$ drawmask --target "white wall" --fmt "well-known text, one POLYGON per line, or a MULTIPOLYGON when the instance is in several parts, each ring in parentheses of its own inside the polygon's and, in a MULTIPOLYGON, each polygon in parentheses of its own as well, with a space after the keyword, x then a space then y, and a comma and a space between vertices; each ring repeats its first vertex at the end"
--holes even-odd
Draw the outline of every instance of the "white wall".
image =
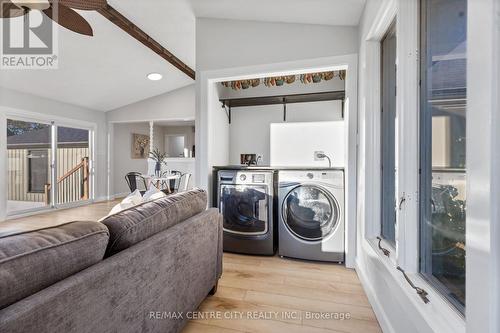
MULTIPOLYGON (((274 72, 279 66, 272 65, 303 60, 309 60, 340 55, 345 55, 357 53, 358 45, 357 27, 309 25, 297 24, 275 23, 198 18, 196 26, 197 31, 196 52, 197 86, 196 116, 197 168, 197 184, 204 188, 208 188, 211 181, 211 169, 213 165, 227 164, 229 157, 228 139, 230 128, 227 124, 227 118, 223 112, 215 112, 209 115, 209 107, 221 111, 218 99, 216 83, 212 81, 209 89, 202 88, 202 84, 206 84, 206 77, 214 78, 211 72, 216 71, 220 73, 227 71, 227 76, 222 75, 220 79, 231 79, 238 70, 229 70, 236 67, 243 73, 262 74, 280 73, 281 71, 274 72), (269 66, 270 71, 252 72, 249 67, 256 65, 264 65, 269 66)), ((283 71, 296 69, 282 67, 283 71)), ((315 61, 311 61, 311 67, 313 69, 315 61)))
POLYGON ((149 123, 118 123, 113 125, 113 168, 112 172, 113 186, 113 195, 118 196, 130 192, 124 176, 129 172, 136 172, 147 173, 147 159, 134 159, 131 157, 132 137, 133 134, 141 134, 149 136, 150 132, 149 123))
MULTIPOLYGON (((5 134, 7 114, 12 112, 19 113, 33 113, 33 115, 40 114, 45 117, 50 118, 57 118, 56 120, 64 121, 69 124, 73 119, 77 124, 79 121, 96 125, 95 142, 95 186, 94 191, 96 200, 100 200, 106 198, 107 168, 106 164, 107 158, 107 151, 106 147, 107 137, 107 131, 106 116, 104 112, 97 111, 60 102, 3 88, 0 88, 0 126, 1 130, 4 135, 0 135, 0 149, 6 157, 6 136, 5 134)), ((0 176, 0 188, 6 189, 7 158, 0 158, 0 176)), ((0 221, 5 218, 6 206, 5 191, 0 191, 0 221)))
MULTIPOLYGON (((240 164, 240 153, 254 153, 264 155, 259 164, 270 165, 270 127, 271 123, 283 123, 283 105, 269 105, 267 106, 241 107, 232 109, 232 120, 229 129, 229 150, 230 156, 229 160, 230 164, 240 164)), ((335 121, 342 120, 342 105, 341 101, 327 101, 325 102, 297 103, 287 105, 287 123, 300 122, 335 121)))
POLYGON ((279 123, 271 124, 271 152, 270 162, 271 166, 300 167, 329 167, 344 168, 346 159, 345 142, 345 125, 344 121, 334 121, 328 122, 323 121, 319 122, 309 122, 279 123), (330 158, 329 162, 327 158, 321 159, 316 159, 317 152, 321 152, 330 158))
MULTIPOLYGON (((207 141, 200 139, 197 129, 196 136, 197 147, 195 175, 196 177, 195 183, 202 187, 207 189, 211 194, 212 188, 212 166, 225 165, 229 165, 229 135, 230 127, 227 116, 221 109, 215 85, 210 85, 208 93, 208 101, 210 108, 219 111, 214 113, 213 117, 209 118, 209 122, 205 125, 209 129, 207 141), (209 166, 204 169, 203 177, 200 179, 200 162, 204 162, 209 166), (199 150, 208 142, 208 151, 199 150)), ((201 128, 199 124, 204 120, 197 116, 197 124, 196 129, 201 128)), ((209 202, 211 202, 212 197, 209 195, 209 202)))
POLYGON ((357 41, 357 27, 277 23, 198 18, 196 24, 197 35, 196 44, 196 65, 197 71, 211 69, 217 69, 275 63, 304 59, 308 59, 356 53, 358 48, 357 41))
POLYGON ((195 117, 195 85, 194 84, 157 96, 141 101, 110 111, 106 112, 107 121, 111 122, 141 121, 158 120, 193 120, 195 117))

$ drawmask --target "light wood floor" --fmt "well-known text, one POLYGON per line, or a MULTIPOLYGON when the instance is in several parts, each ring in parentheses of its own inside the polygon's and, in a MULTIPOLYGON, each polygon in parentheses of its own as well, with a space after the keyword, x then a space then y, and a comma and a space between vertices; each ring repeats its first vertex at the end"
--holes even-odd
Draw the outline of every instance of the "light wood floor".
POLYGON ((119 200, 114 201, 109 201, 68 209, 64 209, 50 210, 46 212, 34 215, 6 221, 0 222, 0 235, 11 232, 11 230, 16 230, 21 227, 27 229, 32 227, 41 228, 52 226, 72 221, 86 221, 84 220, 94 221, 98 220, 107 215, 111 209, 119 200))
POLYGON ((182 333, 203 332, 285 332, 289 333, 302 332, 312 333, 327 332, 381 332, 380 328, 355 271, 347 269, 343 265, 311 262, 273 257, 261 257, 224 253, 224 267, 217 294, 210 296, 200 305, 199 311, 203 314, 218 313, 222 318, 191 320, 182 333), (350 319, 311 318, 309 313, 328 315, 342 314, 349 315, 350 319), (267 316, 267 319, 257 320, 261 316, 267 316))
MULTIPOLYGON (((217 316, 221 318, 206 318, 190 321, 182 333, 201 332, 205 333, 256 332, 316 333, 323 332, 381 332, 380 328, 355 271, 338 264, 311 262, 273 257, 264 257, 240 255, 225 253, 223 261, 224 269, 216 295, 210 296, 203 302, 198 310, 200 315, 217 316), (333 318, 316 318, 320 315, 335 317, 333 318), (341 320, 338 316, 343 316, 350 319, 341 320)), ((46 226, 76 220, 97 220, 106 215, 116 202, 104 202, 71 209, 54 211, 0 223, 0 233, 16 228, 21 224, 25 226, 41 225, 46 226)))

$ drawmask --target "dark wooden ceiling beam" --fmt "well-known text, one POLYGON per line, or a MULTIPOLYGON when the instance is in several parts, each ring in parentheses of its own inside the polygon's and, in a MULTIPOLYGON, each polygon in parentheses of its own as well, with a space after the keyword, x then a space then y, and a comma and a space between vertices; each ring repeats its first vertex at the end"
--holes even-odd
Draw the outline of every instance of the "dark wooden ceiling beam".
POLYGON ((127 33, 166 60, 174 66, 194 80, 195 78, 195 71, 183 62, 172 53, 151 37, 136 25, 114 8, 108 4, 105 8, 98 10, 98 12, 127 33))

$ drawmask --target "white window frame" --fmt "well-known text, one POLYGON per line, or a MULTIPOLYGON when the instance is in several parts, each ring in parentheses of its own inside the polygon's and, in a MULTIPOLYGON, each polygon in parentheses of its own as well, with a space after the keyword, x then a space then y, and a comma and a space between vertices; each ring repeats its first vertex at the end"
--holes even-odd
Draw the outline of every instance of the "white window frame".
MULTIPOLYGON (((382 191, 382 184, 380 174, 382 164, 381 157, 381 72, 382 69, 381 62, 382 53, 381 43, 394 20, 397 20, 397 1, 388 1, 383 9, 379 12, 379 16, 375 21, 375 25, 371 28, 365 43, 367 60, 366 61, 367 81, 370 82, 371 88, 366 94, 367 98, 366 107, 368 111, 365 116, 367 125, 366 132, 367 141, 371 143, 371 149, 367 149, 365 153, 366 171, 372 174, 366 178, 370 180, 366 185, 366 193, 373 194, 366 197, 365 210, 370 213, 370 223, 365 226, 365 237, 380 254, 377 237, 381 237, 381 206, 382 204, 380 195, 373 195, 382 191)), ((384 259, 396 265, 396 247, 382 238, 380 243, 382 247, 390 251, 389 257, 384 259)), ((399 35, 398 24, 396 21, 396 35, 399 35)), ((396 225, 396 245, 398 238, 398 230, 396 225)), ((398 159, 398 153, 394 157, 398 159)))
POLYGON ((420 93, 419 89, 420 69, 419 59, 420 33, 420 1, 396 0, 385 0, 365 40, 366 58, 365 68, 366 74, 366 82, 370 82, 370 88, 365 93, 365 132, 365 139, 369 145, 365 152, 365 168, 366 178, 364 202, 366 215, 364 229, 365 239, 378 256, 379 262, 383 265, 398 284, 395 288, 399 288, 408 299, 408 311, 418 311, 420 316, 427 319, 427 325, 437 332, 465 332, 465 318, 439 292, 419 274, 419 160, 420 150, 419 131, 420 113, 419 109, 420 93), (380 171, 381 164, 380 157, 380 116, 381 40, 396 17, 397 49, 397 92, 396 158, 397 172, 396 189, 397 197, 404 200, 397 212, 396 239, 396 249, 382 239, 382 246, 391 251, 390 258, 386 257, 378 247, 377 236, 381 235, 381 207, 380 196, 374 194, 381 192, 380 171), (425 304, 395 267, 402 267, 414 284, 426 290, 431 303, 425 304))
POLYGON ((472 115, 467 120, 467 219, 466 238, 467 253, 466 268, 466 312, 468 332, 500 332, 500 319, 498 315, 500 308, 500 211, 498 205, 500 198, 500 111, 500 0, 468 0, 467 87, 467 112, 472 115))

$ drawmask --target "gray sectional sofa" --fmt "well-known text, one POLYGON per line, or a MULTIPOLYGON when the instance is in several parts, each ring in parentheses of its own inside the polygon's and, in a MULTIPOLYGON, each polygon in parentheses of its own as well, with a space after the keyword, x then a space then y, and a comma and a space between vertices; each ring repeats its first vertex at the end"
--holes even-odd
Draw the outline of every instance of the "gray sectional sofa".
POLYGON ((222 222, 220 214, 214 209, 207 209, 207 196, 203 190, 193 190, 142 204, 108 217, 101 222, 73 222, 47 229, 12 232, 0 237, 0 332, 18 333, 95 332, 179 332, 186 323, 186 313, 195 310, 210 292, 214 293, 222 270, 222 222), (170 314, 185 313, 182 317, 170 314))

